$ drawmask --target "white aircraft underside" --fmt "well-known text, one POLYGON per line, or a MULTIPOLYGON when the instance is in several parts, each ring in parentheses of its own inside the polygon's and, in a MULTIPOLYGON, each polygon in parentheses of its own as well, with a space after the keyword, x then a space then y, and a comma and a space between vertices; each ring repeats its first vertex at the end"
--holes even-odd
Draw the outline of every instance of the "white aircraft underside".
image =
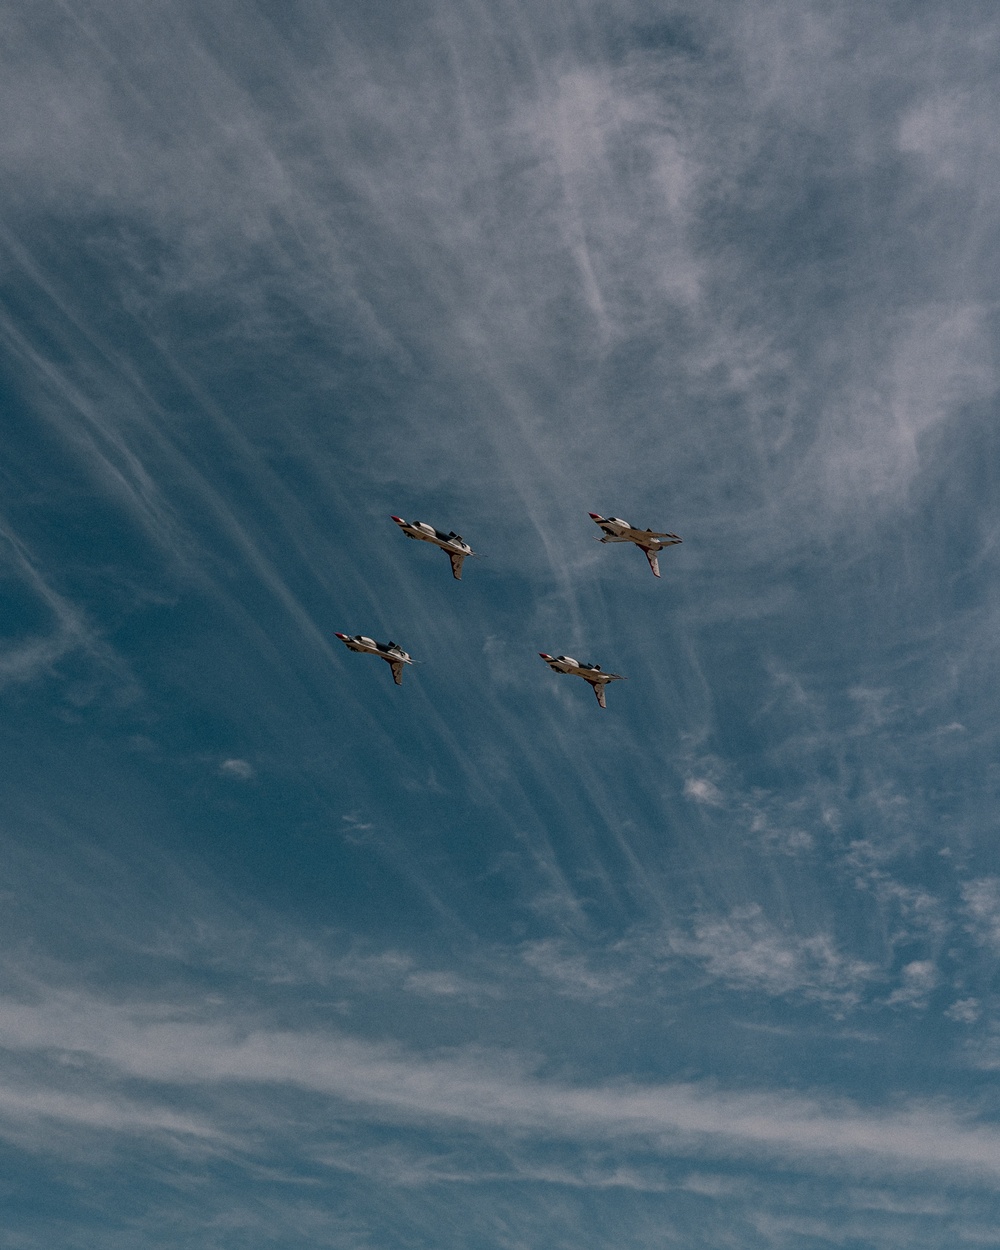
POLYGON ((409 538, 428 542, 439 547, 449 555, 454 579, 461 580, 462 565, 465 559, 476 554, 468 544, 456 532, 443 533, 427 523, 418 521, 410 522, 393 515, 392 519, 409 538))
POLYGON ((595 513, 589 513, 591 517, 603 531, 603 536, 597 540, 603 543, 616 542, 629 542, 639 547, 645 554, 654 576, 660 577, 657 555, 662 549, 682 542, 681 537, 669 532, 657 532, 650 530, 639 530, 620 518, 612 517, 603 517, 595 513))
POLYGON ((584 663, 566 655, 552 656, 546 653, 539 653, 540 657, 546 662, 553 671, 580 677, 591 685, 600 706, 606 709, 605 687, 609 682, 626 679, 621 675, 604 672, 599 665, 584 663))
POLYGON ((404 649, 394 642, 380 643, 369 637, 360 635, 353 636, 337 633, 336 637, 343 642, 352 651, 376 656, 390 664, 394 680, 397 685, 402 685, 403 666, 415 663, 404 649))

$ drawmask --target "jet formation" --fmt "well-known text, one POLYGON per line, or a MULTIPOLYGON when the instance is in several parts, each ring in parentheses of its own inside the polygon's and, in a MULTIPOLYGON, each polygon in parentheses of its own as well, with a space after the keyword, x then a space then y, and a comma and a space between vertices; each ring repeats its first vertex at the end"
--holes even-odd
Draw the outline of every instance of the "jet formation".
MULTIPOLYGON (((655 576, 660 577, 657 555, 664 548, 681 543, 681 538, 674 533, 638 530, 619 518, 589 513, 604 533, 599 542, 630 542, 642 549, 655 576)), ((419 521, 410 522, 393 515, 393 520, 407 537, 437 545, 449 555, 454 579, 460 580, 464 559, 477 554, 454 530, 444 534, 427 523, 419 521)), ((538 653, 554 672, 578 676, 592 686, 600 708, 606 708, 606 686, 611 682, 625 679, 621 674, 605 672, 598 664, 585 663, 568 656, 538 653)), ((378 657, 389 663, 396 684, 401 685, 404 666, 416 663, 403 648, 394 642, 381 643, 361 634, 351 636, 339 632, 335 635, 349 650, 378 657)))
POLYGON ((603 517, 599 514, 589 513, 591 517, 604 532, 604 536, 598 539, 601 543, 630 542, 642 549, 648 561, 654 576, 660 577, 657 554, 664 548, 682 543, 681 537, 669 532, 655 532, 651 530, 638 530, 622 519, 614 517, 603 517))

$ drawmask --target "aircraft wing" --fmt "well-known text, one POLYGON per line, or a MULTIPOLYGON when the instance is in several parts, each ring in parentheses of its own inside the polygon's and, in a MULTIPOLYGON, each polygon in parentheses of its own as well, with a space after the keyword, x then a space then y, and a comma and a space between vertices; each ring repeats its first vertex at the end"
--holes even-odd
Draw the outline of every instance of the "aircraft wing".
POLYGON ((660 577, 659 565, 658 564, 657 554, 645 548, 644 551, 654 576, 660 577))
POLYGON ((456 580, 461 580, 461 571, 463 563, 466 557, 464 553, 449 553, 453 575, 456 580))
POLYGON ((593 686, 597 700, 601 708, 606 708, 605 685, 604 683, 593 683, 593 686))
POLYGON ((390 665, 395 683, 398 685, 402 685, 402 679, 404 664, 400 661, 390 661, 390 665))

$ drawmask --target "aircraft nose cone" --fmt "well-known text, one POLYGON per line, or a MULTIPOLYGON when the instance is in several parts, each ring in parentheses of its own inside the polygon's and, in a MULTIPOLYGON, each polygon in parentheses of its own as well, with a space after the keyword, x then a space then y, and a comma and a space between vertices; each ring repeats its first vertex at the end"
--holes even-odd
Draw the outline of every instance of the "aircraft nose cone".
POLYGON ((540 657, 546 660, 553 658, 546 653, 538 653, 540 657))
POLYGON ((601 519, 599 514, 595 514, 597 513, 590 512, 589 514, 591 518, 596 520, 601 519))
POLYGON ((335 635, 338 639, 344 640, 348 637, 345 634, 337 632, 335 635))
POLYGON ((403 518, 396 516, 392 516, 391 518, 394 522, 399 523, 403 523, 403 518))

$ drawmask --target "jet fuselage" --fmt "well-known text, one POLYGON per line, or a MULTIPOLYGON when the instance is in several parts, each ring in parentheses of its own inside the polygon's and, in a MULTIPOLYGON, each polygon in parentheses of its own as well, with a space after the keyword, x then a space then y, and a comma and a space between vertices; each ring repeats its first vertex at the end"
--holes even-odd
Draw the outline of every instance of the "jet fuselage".
POLYGON ((645 554, 655 577, 660 577, 657 554, 667 547, 682 543, 680 537, 672 533, 637 529, 621 518, 611 517, 606 518, 597 513, 589 513, 591 517, 602 530, 603 535, 598 541, 603 543, 620 542, 629 542, 639 547, 645 554))
POLYGON ((414 662, 409 654, 400 646, 394 642, 380 643, 369 637, 361 635, 351 636, 338 632, 335 636, 344 643, 349 650, 360 653, 373 655, 390 663, 395 683, 401 686, 403 665, 412 665, 414 662))
POLYGON ((622 675, 604 672, 599 665, 585 663, 564 655, 554 656, 544 653, 539 653, 540 657, 546 662, 553 671, 566 674, 579 676, 590 684, 593 688, 599 704, 602 708, 606 707, 605 694, 605 686, 612 681, 625 680, 622 675))
POLYGON ((400 527, 406 536, 412 539, 428 542, 441 548, 449 555, 455 580, 461 580, 462 563, 466 557, 475 555, 470 545, 465 542, 461 536, 452 531, 446 534, 437 530, 428 523, 419 521, 409 522, 398 516, 392 516, 392 520, 400 527))

